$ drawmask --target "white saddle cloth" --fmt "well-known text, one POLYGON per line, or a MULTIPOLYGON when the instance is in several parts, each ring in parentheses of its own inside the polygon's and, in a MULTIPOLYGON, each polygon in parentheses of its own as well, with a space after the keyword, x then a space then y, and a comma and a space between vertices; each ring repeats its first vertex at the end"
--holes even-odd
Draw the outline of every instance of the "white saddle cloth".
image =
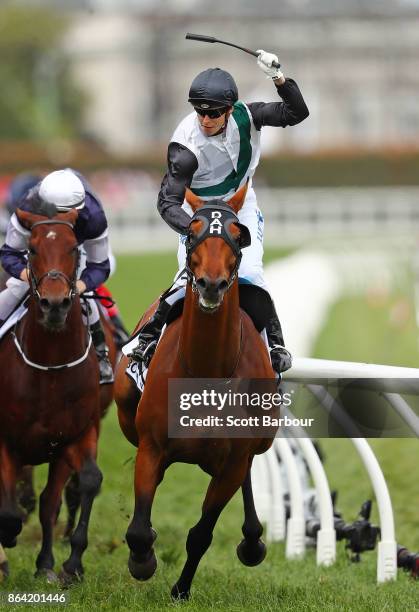
MULTIPOLYGON (((145 364, 134 361, 131 361, 126 369, 126 373, 135 383, 140 392, 142 393, 144 389, 146 376, 147 376, 148 368, 143 365, 145 364)), ((135 348, 138 346, 138 338, 140 331, 129 342, 122 347, 122 353, 126 356, 130 356, 135 348)), ((164 325, 160 336, 157 344, 159 343, 161 338, 163 335, 167 325, 164 325)))

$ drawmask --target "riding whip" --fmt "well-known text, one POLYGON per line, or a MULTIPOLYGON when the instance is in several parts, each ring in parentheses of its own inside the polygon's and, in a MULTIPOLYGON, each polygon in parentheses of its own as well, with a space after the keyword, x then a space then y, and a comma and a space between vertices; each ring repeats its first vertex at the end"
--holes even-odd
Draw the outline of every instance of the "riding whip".
MULTIPOLYGON (((213 43, 219 43, 233 47, 243 51, 256 57, 259 57, 259 55, 256 51, 225 41, 209 36, 197 34, 187 33, 185 38, 189 40, 194 40, 202 42, 213 43)), ((272 63, 272 67, 276 68, 280 68, 281 65, 278 62, 274 61, 272 63)))

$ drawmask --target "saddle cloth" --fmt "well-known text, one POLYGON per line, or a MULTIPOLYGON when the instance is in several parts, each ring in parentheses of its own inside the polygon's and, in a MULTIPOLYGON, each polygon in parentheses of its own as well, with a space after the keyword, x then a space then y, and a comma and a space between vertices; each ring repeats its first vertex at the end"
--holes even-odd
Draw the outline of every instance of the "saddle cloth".
MULTIPOLYGON (((126 373, 134 382, 141 394, 143 392, 148 369, 143 363, 138 362, 131 360, 126 369, 126 373)), ((138 343, 138 337, 139 331, 122 349, 123 354, 130 355, 138 343)), ((159 342, 163 335, 167 325, 164 325, 160 336, 157 345, 159 342)))

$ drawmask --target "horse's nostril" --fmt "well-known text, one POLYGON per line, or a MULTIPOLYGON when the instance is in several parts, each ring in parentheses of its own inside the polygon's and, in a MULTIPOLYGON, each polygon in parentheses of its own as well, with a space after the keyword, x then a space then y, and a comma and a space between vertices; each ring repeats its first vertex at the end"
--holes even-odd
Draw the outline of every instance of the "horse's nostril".
POLYGON ((51 305, 50 304, 49 300, 46 298, 42 298, 39 303, 42 310, 45 311, 49 310, 51 305))
POLYGON ((67 297, 63 299, 62 304, 62 308, 66 310, 68 310, 70 308, 71 304, 71 299, 68 297, 67 297))
POLYGON ((224 279, 222 279, 218 284, 218 291, 223 292, 227 290, 228 286, 228 282, 224 279))
POLYGON ((203 276, 196 281, 196 285, 201 289, 204 290, 206 289, 208 285, 207 281, 203 276))

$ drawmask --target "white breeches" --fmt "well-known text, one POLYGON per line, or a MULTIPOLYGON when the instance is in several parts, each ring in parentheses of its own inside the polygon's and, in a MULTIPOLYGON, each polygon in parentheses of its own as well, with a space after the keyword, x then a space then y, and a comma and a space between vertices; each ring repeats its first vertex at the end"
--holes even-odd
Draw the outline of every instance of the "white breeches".
MULTIPOLYGON (((251 235, 251 245, 243 249, 241 263, 239 269, 239 278, 243 279, 264 289, 269 292, 267 284, 265 280, 263 268, 263 248, 264 220, 261 212, 257 205, 256 195, 253 189, 249 187, 244 204, 238 214, 239 221, 248 227, 251 235)), ((181 270, 185 267, 186 259, 185 236, 179 236, 178 258, 179 270, 181 270)), ((185 202, 182 207, 191 217, 192 215, 192 208, 185 202)), ((175 282, 180 288, 186 284, 186 279, 183 277, 175 282)))

